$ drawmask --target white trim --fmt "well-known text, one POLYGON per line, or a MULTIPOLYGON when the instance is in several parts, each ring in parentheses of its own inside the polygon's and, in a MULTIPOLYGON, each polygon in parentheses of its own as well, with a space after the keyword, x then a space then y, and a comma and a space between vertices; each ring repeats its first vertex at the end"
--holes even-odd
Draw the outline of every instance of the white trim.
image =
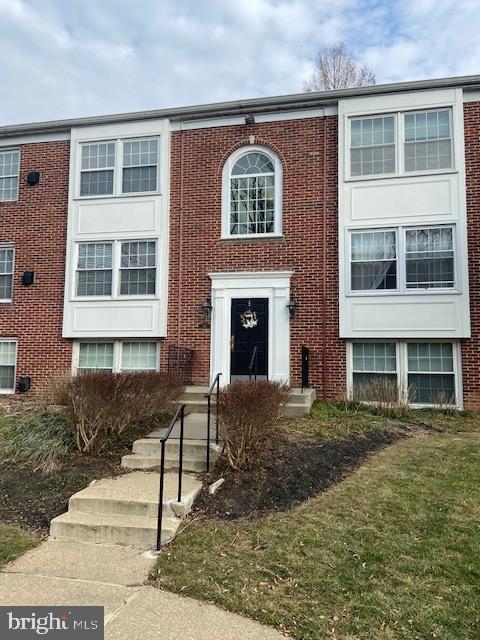
MULTIPOLYGON (((15 266, 16 252, 14 243, 10 243, 6 242, 7 243, 0 243, 0 249, 12 249, 13 251, 12 270, 11 274, 12 278, 11 290, 11 294, 10 298, 0 298, 0 304, 7 304, 13 302, 13 296, 15 280, 14 276, 15 272, 15 266)), ((0 274, 3 275, 10 275, 8 274, 0 274)))
POLYGON ((27 144, 32 144, 50 142, 66 140, 70 140, 70 131, 66 132, 50 133, 13 136, 0 138, 0 148, 11 146, 15 146, 27 144))
MULTIPOLYGON (((18 350, 18 338, 0 337, 0 343, 4 342, 15 343, 15 353, 14 374, 14 384, 13 388, 3 389, 0 388, 0 395, 11 395, 15 393, 16 387, 17 372, 18 350)), ((7 366, 12 366, 10 365, 4 365, 7 366)))
MULTIPOLYGON (((282 235, 282 205, 283 183, 283 169, 281 161, 275 153, 267 147, 260 145, 245 145, 234 151, 225 162, 222 173, 222 224, 221 239, 245 239, 250 240, 258 238, 264 238, 277 237, 282 235), (268 156, 274 166, 274 228, 272 233, 250 234, 230 234, 230 203, 231 171, 237 161, 242 157, 253 152, 258 152, 268 156)), ((245 176, 237 176, 240 178, 245 176)))
POLYGON ((463 92, 463 101, 464 103, 480 101, 480 90, 478 89, 468 90, 470 89, 464 89, 463 92))
MULTIPOLYGON (((353 343, 394 343, 396 346, 396 359, 397 379, 402 389, 408 390, 408 344, 413 343, 417 344, 421 343, 432 344, 436 343, 452 345, 454 383, 455 393, 455 406, 460 409, 463 409, 463 397, 461 355, 461 342, 459 341, 437 338, 408 339, 399 341, 391 338, 359 338, 359 339, 347 341, 346 346, 347 368, 347 393, 350 397, 353 389, 353 343)), ((411 403, 412 408, 431 408, 437 405, 421 403, 411 403)), ((426 375, 433 372, 425 372, 426 375)))
MULTIPOLYGON (((256 123, 274 122, 320 118, 326 115, 335 115, 337 111, 336 107, 315 108, 300 110, 274 112, 266 114, 256 114, 254 107, 252 110, 256 123)), ((178 122, 173 122, 171 126, 171 131, 201 129, 226 126, 245 126, 245 116, 229 116, 178 122)))
POLYGON ((210 378, 212 382, 217 373, 222 373, 221 380, 222 386, 230 383, 230 344, 231 322, 231 303, 233 298, 265 298, 269 300, 268 329, 268 376, 270 380, 288 382, 290 377, 290 320, 287 305, 290 298, 290 279, 293 274, 292 270, 283 272, 253 272, 209 273, 212 283, 212 300, 210 378))

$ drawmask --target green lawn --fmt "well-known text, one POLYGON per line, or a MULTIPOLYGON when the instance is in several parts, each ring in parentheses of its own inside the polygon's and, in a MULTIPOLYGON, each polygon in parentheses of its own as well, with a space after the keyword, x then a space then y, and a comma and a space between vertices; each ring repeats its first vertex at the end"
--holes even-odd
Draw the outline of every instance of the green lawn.
MULTIPOLYGON (((294 638, 307 640, 409 640, 435 638, 442 640, 479 640, 480 630, 480 433, 438 433, 429 435, 421 434, 402 440, 371 457, 367 463, 337 486, 291 511, 272 515, 256 522, 236 521, 228 524, 211 521, 192 522, 158 560, 157 586, 217 604, 286 631, 294 638)), ((318 416, 302 423, 302 431, 318 430, 317 436, 331 438, 333 433, 370 429, 358 427, 358 419, 338 417, 341 426, 332 427, 332 418, 318 416)), ((477 431, 476 419, 453 417, 438 427, 444 431, 477 431)), ((377 422, 370 414, 370 427, 386 429, 385 420, 377 422)), ((428 424, 429 414, 420 418, 428 424)))
POLYGON ((0 567, 1 567, 37 544, 40 540, 32 534, 27 533, 18 528, 0 524, 0 567))

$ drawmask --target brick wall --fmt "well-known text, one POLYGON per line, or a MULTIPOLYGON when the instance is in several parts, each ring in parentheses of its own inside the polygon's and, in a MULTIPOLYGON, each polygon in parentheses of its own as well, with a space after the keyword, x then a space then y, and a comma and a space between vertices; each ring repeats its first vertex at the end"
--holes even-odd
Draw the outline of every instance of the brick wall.
POLYGON ((208 272, 231 271, 262 271, 291 270, 295 272, 292 279, 299 308, 291 324, 291 384, 300 386, 300 352, 302 343, 311 349, 311 383, 321 394, 323 387, 323 352, 325 344, 325 392, 329 397, 338 394, 345 385, 345 344, 338 337, 337 178, 337 120, 333 117, 183 131, 172 134, 169 299, 168 338, 162 350, 163 367, 169 343, 195 349, 194 380, 196 384, 208 384, 210 352, 210 331, 197 326, 202 322, 201 305, 212 289, 208 272), (266 145, 276 152, 283 164, 283 239, 221 240, 221 200, 223 163, 234 150, 249 143, 253 134, 256 144, 266 145), (326 159, 326 176, 324 180, 324 155, 326 159))
POLYGON ((471 339, 462 343, 462 357, 463 385, 465 408, 480 410, 480 305, 478 304, 480 292, 480 102, 471 102, 464 104, 466 177, 469 268, 470 309, 471 319, 471 339))
POLYGON ((71 362, 71 343, 61 338, 62 324, 66 238, 69 152, 69 141, 52 142, 22 145, 19 184, 19 198, 17 202, 0 202, 0 243, 15 243, 15 258, 13 282, 13 303, 0 303, 0 336, 18 338, 17 377, 30 375, 32 381, 32 390, 28 395, 40 394, 47 386, 50 375, 69 369, 71 362), (34 186, 27 186, 26 174, 33 170, 41 171, 41 182, 34 186), (36 275, 36 283, 30 286, 21 285, 22 272, 34 270, 36 275))

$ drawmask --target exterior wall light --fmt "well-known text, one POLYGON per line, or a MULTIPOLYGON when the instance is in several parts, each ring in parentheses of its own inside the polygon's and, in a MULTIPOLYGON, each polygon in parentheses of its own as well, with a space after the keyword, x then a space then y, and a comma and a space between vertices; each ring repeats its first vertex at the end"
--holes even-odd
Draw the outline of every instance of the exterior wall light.
POLYGON ((252 114, 245 116, 245 124, 250 125, 256 124, 255 123, 255 116, 252 114))
POLYGON ((209 295, 204 301, 202 304, 202 311, 205 318, 208 319, 211 314, 213 309, 211 297, 209 295))
POLYGON ((287 305, 289 312, 290 319, 293 319, 297 310, 299 306, 297 301, 292 296, 289 301, 287 305))

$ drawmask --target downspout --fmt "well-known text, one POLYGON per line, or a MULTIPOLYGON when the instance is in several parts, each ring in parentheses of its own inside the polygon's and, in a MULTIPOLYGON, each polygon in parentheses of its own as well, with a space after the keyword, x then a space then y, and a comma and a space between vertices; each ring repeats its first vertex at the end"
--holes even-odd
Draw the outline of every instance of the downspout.
POLYGON ((322 308, 322 338, 323 342, 322 347, 322 396, 325 400, 327 396, 326 390, 327 378, 326 353, 326 265, 326 247, 327 235, 326 220, 327 210, 326 203, 327 181, 327 137, 326 116, 324 111, 323 124, 323 202, 322 257, 322 308))
MULTIPOLYGON (((180 174, 179 195, 179 235, 178 258, 178 298, 177 321, 177 348, 180 349, 181 323, 182 297, 183 275, 183 177, 184 155, 184 140, 182 124, 180 122, 180 149, 179 170, 180 174)), ((180 365, 180 359, 177 355, 177 372, 179 371, 180 365)))

